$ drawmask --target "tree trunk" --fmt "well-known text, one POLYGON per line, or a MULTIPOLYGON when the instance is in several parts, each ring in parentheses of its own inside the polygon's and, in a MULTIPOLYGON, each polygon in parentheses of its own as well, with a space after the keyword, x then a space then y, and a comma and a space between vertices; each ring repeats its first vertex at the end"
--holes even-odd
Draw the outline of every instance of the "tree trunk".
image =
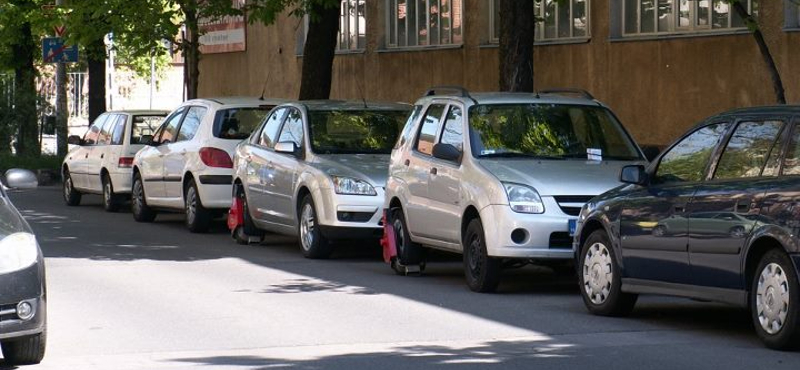
POLYGON ((66 66, 62 63, 57 65, 56 74, 57 85, 56 94, 56 126, 57 148, 57 155, 61 157, 65 156, 68 151, 68 146, 67 139, 69 134, 68 131, 68 109, 66 87, 67 79, 66 66))
POLYGON ((197 4, 193 1, 189 1, 190 4, 184 8, 185 19, 185 23, 187 31, 186 37, 183 41, 184 64, 186 80, 186 96, 187 100, 198 98, 199 74, 200 76, 199 65, 200 54, 199 47, 199 29, 196 8, 197 4))
POLYGON ((499 0, 499 20, 500 24, 499 45, 499 52, 500 78, 499 85, 501 91, 518 92, 533 92, 534 88, 533 50, 535 22, 533 1, 511 0, 499 0))
POLYGON ((37 93, 35 85, 36 71, 34 65, 34 53, 38 50, 32 34, 31 23, 24 23, 21 25, 19 42, 13 46, 15 81, 16 86, 14 99, 15 107, 15 115, 17 126, 17 136, 16 151, 19 156, 39 156, 41 151, 37 121, 37 93))
POLYGON ((340 10, 338 6, 325 6, 316 2, 312 7, 311 12, 320 16, 310 22, 303 53, 303 61, 299 100, 322 99, 329 99, 331 90, 333 61, 335 54, 337 33, 339 29, 339 20, 340 10))
POLYGON ((88 46, 86 44, 88 72, 88 117, 90 123, 106 111, 106 50, 103 38, 91 42, 88 46))
POLYGON ((771 78, 776 99, 778 104, 786 104, 785 92, 781 77, 778 71, 773 58, 760 29, 756 21, 743 5, 741 1, 735 0, 732 4, 736 12, 744 21, 747 26, 752 32, 761 54, 762 58, 766 65, 771 78))

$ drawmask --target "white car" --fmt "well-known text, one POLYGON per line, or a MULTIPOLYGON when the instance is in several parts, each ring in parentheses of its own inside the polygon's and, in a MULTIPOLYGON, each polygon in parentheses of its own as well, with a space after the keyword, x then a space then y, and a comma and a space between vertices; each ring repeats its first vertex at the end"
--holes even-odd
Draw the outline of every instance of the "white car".
POLYGON ((62 165, 63 193, 66 204, 70 206, 79 206, 83 193, 102 194, 104 208, 108 211, 117 211, 131 190, 131 178, 133 157, 151 137, 168 112, 155 110, 142 110, 138 111, 120 111, 104 113, 97 118, 83 137, 73 136, 68 137, 68 143, 75 146, 66 155, 62 165))
POLYGON ((151 143, 136 154, 133 163, 132 213, 137 222, 153 222, 159 210, 183 211, 186 215, 186 225, 191 232, 203 232, 207 230, 212 219, 227 211, 231 203, 233 165, 232 158, 236 146, 250 135, 271 109, 284 101, 249 98, 208 98, 186 101, 170 114, 154 134, 151 143))

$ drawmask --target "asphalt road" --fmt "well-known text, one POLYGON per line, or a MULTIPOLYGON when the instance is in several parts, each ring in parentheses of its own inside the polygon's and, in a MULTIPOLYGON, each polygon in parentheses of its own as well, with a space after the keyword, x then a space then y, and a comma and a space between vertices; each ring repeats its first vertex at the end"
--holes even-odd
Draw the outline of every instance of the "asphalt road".
POLYGON ((498 294, 475 294, 466 289, 458 259, 438 258, 421 277, 398 277, 381 261, 378 246, 359 242, 342 249, 330 260, 305 260, 293 238, 271 236, 259 246, 236 246, 220 221, 210 234, 191 234, 185 230, 180 215, 160 215, 154 224, 137 224, 128 211, 112 214, 102 211, 99 197, 84 197, 84 206, 72 208, 63 205, 58 188, 48 187, 11 196, 36 232, 47 261, 49 338, 45 361, 34 369, 342 369, 476 368, 530 369, 800 369, 800 354, 766 350, 756 338, 746 311, 721 305, 671 298, 643 297, 630 318, 599 318, 586 313, 573 278, 559 278, 548 269, 529 267, 508 271, 498 294))

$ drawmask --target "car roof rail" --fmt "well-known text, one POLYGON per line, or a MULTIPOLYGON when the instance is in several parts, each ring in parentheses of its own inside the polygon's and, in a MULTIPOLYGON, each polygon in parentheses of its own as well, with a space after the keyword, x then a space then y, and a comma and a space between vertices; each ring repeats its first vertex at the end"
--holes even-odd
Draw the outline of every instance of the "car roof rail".
POLYGON ((566 94, 579 95, 584 98, 591 100, 595 100, 594 96, 587 91, 582 89, 576 88, 553 88, 537 91, 537 94, 566 94))
POLYGON ((453 92, 457 94, 457 96, 464 97, 471 97, 467 89, 463 87, 459 86, 435 86, 428 89, 423 96, 427 96, 446 95, 441 92, 447 91, 451 92, 451 96, 453 92))

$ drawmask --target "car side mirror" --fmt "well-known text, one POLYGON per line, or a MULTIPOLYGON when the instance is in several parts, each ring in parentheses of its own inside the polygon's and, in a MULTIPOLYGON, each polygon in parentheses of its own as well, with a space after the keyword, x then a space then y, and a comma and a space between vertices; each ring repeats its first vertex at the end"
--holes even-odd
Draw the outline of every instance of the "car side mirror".
POLYGON ((458 162, 461 157, 461 151, 452 144, 443 143, 439 143, 434 145, 432 153, 435 158, 437 158, 449 161, 458 162))
POLYGON ((643 165, 627 165, 622 168, 620 175, 620 181, 624 183, 639 185, 644 185, 647 180, 647 174, 643 165))
POLYGON ((5 184, 8 188, 15 189, 34 189, 38 187, 38 179, 36 174, 29 170, 15 168, 13 169, 9 169, 5 174, 5 184))
POLYGON ((83 145, 83 141, 81 137, 77 135, 69 135, 67 139, 67 143, 71 145, 83 145))
POLYGON ((280 142, 276 144, 274 148, 275 152, 279 153, 288 154, 295 156, 299 155, 297 145, 293 142, 280 142))

